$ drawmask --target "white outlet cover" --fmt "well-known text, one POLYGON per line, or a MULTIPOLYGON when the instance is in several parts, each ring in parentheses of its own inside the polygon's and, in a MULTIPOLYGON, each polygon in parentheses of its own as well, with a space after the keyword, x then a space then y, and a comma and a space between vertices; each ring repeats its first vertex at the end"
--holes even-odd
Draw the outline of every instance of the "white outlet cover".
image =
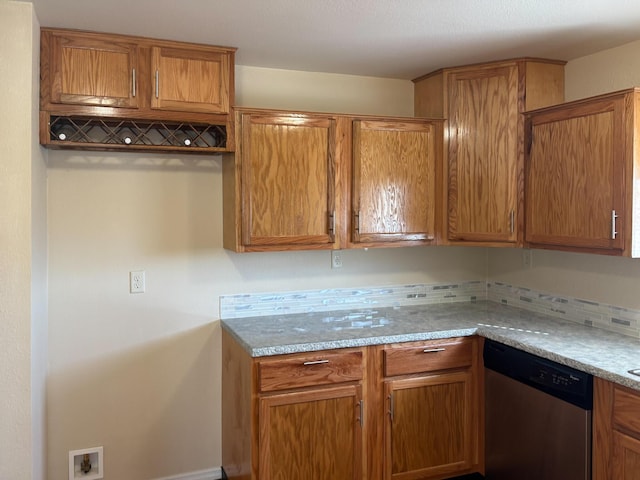
POLYGON ((88 480, 98 480, 104 478, 104 464, 103 446, 84 449, 69 451, 69 480, 75 480, 79 479, 88 480), (92 467, 91 466, 91 471, 86 474, 81 471, 81 465, 84 455, 89 455, 92 467))

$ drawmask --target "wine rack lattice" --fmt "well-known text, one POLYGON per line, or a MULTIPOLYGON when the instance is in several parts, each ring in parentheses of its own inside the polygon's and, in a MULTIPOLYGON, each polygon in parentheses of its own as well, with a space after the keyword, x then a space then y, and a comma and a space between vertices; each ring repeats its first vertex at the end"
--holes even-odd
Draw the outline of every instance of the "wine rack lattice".
POLYGON ((62 116, 51 116, 49 124, 49 136, 51 143, 62 146, 66 144, 83 144, 97 147, 102 146, 108 147, 115 146, 139 146, 162 147, 173 150, 182 149, 213 149, 220 150, 225 149, 227 141, 226 125, 220 125, 158 121, 154 120, 127 120, 62 116))

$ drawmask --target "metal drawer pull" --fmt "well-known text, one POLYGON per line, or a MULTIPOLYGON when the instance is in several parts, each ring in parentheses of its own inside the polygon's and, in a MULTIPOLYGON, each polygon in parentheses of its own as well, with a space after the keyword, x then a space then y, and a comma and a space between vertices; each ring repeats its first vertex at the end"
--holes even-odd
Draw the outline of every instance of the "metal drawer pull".
POLYGON ((324 364, 328 364, 329 362, 329 360, 323 359, 325 360, 309 361, 305 362, 302 364, 306 366, 313 365, 324 364))
POLYGON ((618 233, 616 229, 616 221, 619 216, 616 211, 617 210, 612 210, 611 221, 611 239, 616 239, 618 233))
POLYGON ((425 349, 424 348, 423 353, 434 353, 441 352, 447 350, 444 348, 435 348, 431 349, 425 349))

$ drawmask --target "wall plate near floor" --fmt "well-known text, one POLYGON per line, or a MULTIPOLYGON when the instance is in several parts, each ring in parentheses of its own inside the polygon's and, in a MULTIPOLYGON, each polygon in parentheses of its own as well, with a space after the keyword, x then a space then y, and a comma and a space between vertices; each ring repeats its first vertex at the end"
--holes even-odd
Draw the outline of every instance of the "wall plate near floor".
POLYGON ((75 480, 79 479, 88 480, 96 480, 104 478, 103 454, 103 446, 77 450, 69 451, 69 480, 75 480))

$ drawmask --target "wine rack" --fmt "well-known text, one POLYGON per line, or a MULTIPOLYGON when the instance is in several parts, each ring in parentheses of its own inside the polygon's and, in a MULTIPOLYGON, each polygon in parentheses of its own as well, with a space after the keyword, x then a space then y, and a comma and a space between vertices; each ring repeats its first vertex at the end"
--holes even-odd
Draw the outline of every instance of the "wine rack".
POLYGON ((48 125, 48 143, 50 147, 67 148, 78 148, 98 150, 137 150, 182 151, 192 153, 205 153, 226 151, 227 143, 227 129, 225 125, 183 122, 171 122, 152 120, 119 119, 75 116, 58 116, 50 115, 48 125))

